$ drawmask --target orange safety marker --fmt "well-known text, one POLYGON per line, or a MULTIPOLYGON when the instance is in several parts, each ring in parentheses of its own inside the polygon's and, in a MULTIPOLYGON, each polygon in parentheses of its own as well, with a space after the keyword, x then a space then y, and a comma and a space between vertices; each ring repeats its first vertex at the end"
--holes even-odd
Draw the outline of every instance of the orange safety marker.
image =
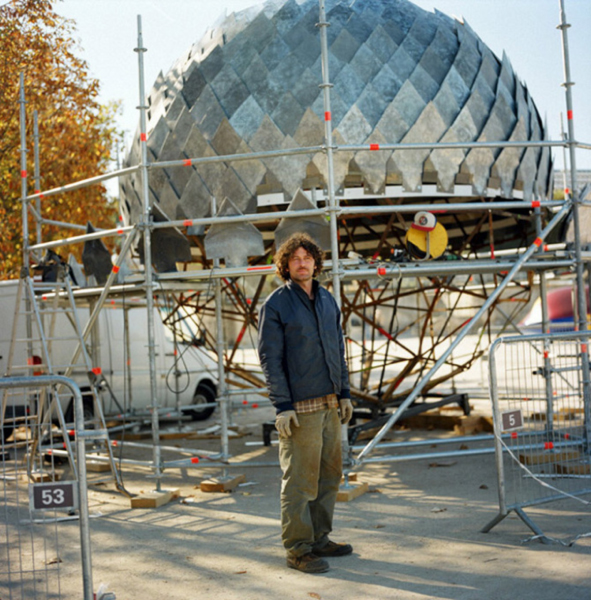
POLYGON ((200 461, 199 457, 192 457, 190 460, 190 461, 192 464, 196 464, 200 462, 200 461))
POLYGON ((545 442, 544 445, 544 449, 549 450, 554 449, 554 443, 552 442, 545 442))
POLYGON ((114 265, 112 269, 113 273, 117 274, 120 270, 120 267, 116 265, 114 265))
POLYGON ((536 208, 541 206, 541 202, 538 200, 533 200, 531 204, 532 208, 536 208))
POLYGON ((259 266, 247 267, 247 271, 254 271, 271 270, 275 268, 274 265, 267 265, 263 266, 259 266))
POLYGON ((193 221, 189 219, 187 219, 183 221, 183 226, 187 227, 191 227, 193 225, 193 221))
POLYGON ((518 433, 516 432, 511 432, 511 438, 513 439, 517 439, 518 435, 518 433))
POLYGON ((325 121, 331 121, 331 113, 330 111, 326 111, 325 114, 325 121))
POLYGON ((567 118, 568 120, 572 120, 573 118, 573 111, 572 109, 567 111, 567 118))
POLYGON ((140 135, 140 139, 142 142, 146 142, 147 141, 147 137, 146 133, 141 133, 140 135))
POLYGON ((192 162, 191 159, 184 159, 183 162, 183 166, 191 166, 192 162))
POLYGON ((381 276, 385 276, 387 272, 386 268, 384 267, 379 267, 377 270, 377 274, 381 276))
POLYGON ((542 238, 539 238, 539 237, 534 240, 533 245, 540 247, 543 243, 543 242, 542 238))
POLYGON ((254 409, 255 409, 259 407, 259 404, 255 403, 250 406, 254 409))
POLYGON ((96 367, 92 369, 92 373, 95 375, 101 375, 102 373, 102 369, 100 367, 96 367))
POLYGON ((21 170, 21 178, 27 178, 27 171, 25 170, 21 170))
POLYGON ((376 151, 380 149, 380 148, 379 144, 377 144, 373 143, 375 144, 370 144, 370 151, 376 151))

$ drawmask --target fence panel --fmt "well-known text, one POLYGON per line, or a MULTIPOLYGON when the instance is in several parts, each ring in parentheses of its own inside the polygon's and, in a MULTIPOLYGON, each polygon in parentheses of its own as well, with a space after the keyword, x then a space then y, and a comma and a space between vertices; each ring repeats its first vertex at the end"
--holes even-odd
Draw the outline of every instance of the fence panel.
POLYGON ((500 338, 491 348, 489 360, 490 386, 496 441, 500 513, 483 531, 488 531, 513 510, 544 541, 543 533, 522 509, 527 507, 569 497, 587 503, 581 496, 591 493, 591 471, 589 445, 591 426, 588 384, 584 380, 588 371, 581 362, 581 348, 587 341, 589 333, 572 333, 500 338))
POLYGON ((92 600, 92 580, 90 562, 89 516, 87 503, 84 430, 82 398, 75 383, 63 377, 41 376, 37 377, 0 378, 0 474, 2 494, 0 498, 0 512, 3 516, 0 534, 0 598, 4 600, 57 599, 81 598, 92 600), (82 460, 61 462, 51 455, 51 448, 65 447, 64 433, 42 417, 52 399, 54 387, 58 383, 72 390, 76 404, 76 451, 82 460), (68 569, 68 575, 80 573, 80 587, 64 589, 61 576, 64 569, 68 569))

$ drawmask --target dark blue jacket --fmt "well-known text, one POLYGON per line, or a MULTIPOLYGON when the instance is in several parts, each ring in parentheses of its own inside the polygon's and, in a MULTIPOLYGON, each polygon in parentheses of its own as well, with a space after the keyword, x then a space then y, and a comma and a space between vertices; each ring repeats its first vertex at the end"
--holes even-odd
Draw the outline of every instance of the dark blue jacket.
POLYGON ((344 349, 340 312, 334 297, 313 280, 314 297, 313 304, 303 289, 296 283, 288 281, 269 296, 261 309, 259 316, 259 340, 258 347, 259 357, 269 390, 269 396, 278 413, 287 410, 293 410, 293 403, 334 393, 340 398, 350 398, 350 387, 344 349))

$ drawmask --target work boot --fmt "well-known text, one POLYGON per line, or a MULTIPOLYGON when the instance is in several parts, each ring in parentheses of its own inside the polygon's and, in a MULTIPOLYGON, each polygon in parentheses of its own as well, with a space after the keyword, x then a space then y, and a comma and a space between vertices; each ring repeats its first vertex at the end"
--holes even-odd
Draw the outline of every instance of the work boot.
POLYGON ((312 553, 308 553, 301 556, 294 556, 288 555, 287 560, 287 566, 294 569, 307 573, 322 573, 327 571, 330 569, 328 562, 312 553))
POLYGON ((323 557, 335 557, 344 556, 352 553, 354 548, 349 544, 341 543, 337 543, 329 540, 327 544, 321 548, 314 548, 313 552, 316 556, 323 557))

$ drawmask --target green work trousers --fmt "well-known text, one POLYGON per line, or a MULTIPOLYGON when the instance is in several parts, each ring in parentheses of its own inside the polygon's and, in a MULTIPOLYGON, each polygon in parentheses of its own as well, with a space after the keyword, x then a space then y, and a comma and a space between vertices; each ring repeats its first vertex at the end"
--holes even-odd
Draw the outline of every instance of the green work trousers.
POLYGON ((291 428, 292 435, 286 438, 280 435, 279 446, 280 462, 283 473, 281 495, 282 540, 288 555, 301 556, 327 544, 328 535, 331 531, 336 498, 342 475, 341 440, 341 428, 337 408, 332 408, 297 415, 300 426, 291 428))

